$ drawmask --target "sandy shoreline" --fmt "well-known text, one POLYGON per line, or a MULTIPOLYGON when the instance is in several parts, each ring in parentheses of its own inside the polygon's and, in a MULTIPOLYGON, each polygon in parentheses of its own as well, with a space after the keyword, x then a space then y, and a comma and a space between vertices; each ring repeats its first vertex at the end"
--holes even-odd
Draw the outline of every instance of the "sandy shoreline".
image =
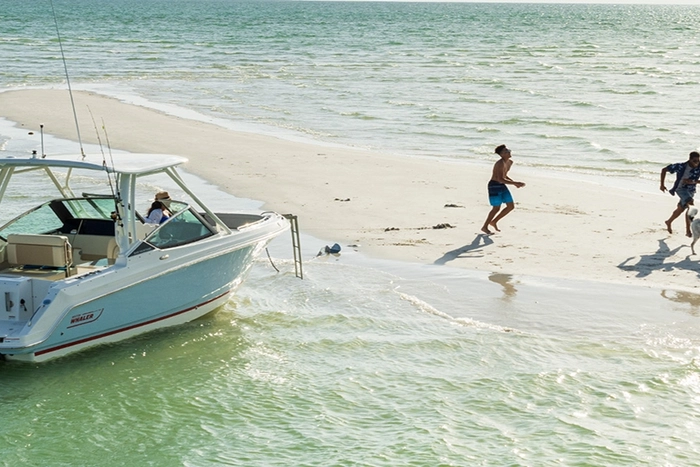
MULTIPOLYGON (((107 126, 112 147, 133 152, 171 153, 188 157, 186 170, 213 183, 233 195, 265 201, 265 208, 298 215, 301 229, 318 238, 346 245, 359 245, 358 250, 370 256, 511 274, 584 279, 694 291, 700 277, 700 255, 692 257, 681 220, 676 221, 674 234, 668 234, 662 226, 677 200, 658 191, 639 192, 605 186, 591 182, 558 178, 557 174, 533 173, 518 168, 517 141, 493 141, 494 146, 503 142, 514 148, 512 178, 528 183, 523 189, 512 189, 517 209, 500 223, 502 232, 489 237, 478 232, 489 209, 486 197, 486 185, 492 168, 455 161, 427 160, 288 141, 279 138, 229 130, 216 125, 179 118, 91 93, 74 93, 84 143, 97 143, 91 115, 107 126), (450 228, 433 228, 448 223, 450 228)), ((0 93, 0 116, 34 132, 44 123, 44 132, 63 138, 77 139, 68 93, 64 90, 23 90, 0 93)))

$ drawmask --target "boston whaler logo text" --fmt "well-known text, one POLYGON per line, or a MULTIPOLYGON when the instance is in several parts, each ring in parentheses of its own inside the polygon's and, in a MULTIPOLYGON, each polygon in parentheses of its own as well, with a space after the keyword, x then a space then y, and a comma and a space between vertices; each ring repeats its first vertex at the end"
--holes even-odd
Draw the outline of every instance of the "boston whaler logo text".
POLYGON ((103 308, 96 310, 75 315, 71 317, 70 322, 68 328, 70 328, 85 324, 96 321, 101 315, 103 311, 103 308))

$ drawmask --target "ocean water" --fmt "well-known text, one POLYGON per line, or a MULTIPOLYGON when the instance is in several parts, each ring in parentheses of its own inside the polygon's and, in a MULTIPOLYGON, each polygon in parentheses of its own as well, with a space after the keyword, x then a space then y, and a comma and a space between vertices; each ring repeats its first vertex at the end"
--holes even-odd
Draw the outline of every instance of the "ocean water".
MULTIPOLYGON (((700 6, 345 2, 301 2, 210 0, 53 0, 73 85, 152 105, 169 105, 194 111, 236 127, 405 154, 493 161, 493 147, 502 143, 512 146, 518 165, 623 177, 655 179, 661 164, 682 160, 698 145, 700 121, 696 96, 700 94, 700 6)), ((61 86, 65 79, 50 1, 4 0, 0 15, 0 89, 33 86, 61 86)))
MULTIPOLYGON (((278 272, 262 257, 239 292, 219 311, 189 324, 38 365, 0 362, 0 402, 7 415, 0 428, 0 465, 313 466, 697 466, 700 431, 700 296, 687 292, 497 274, 374 260, 344 248, 340 256, 315 256, 329 240, 303 236, 305 280, 295 279, 289 238, 278 238, 269 249, 278 272)), ((698 124, 700 8, 691 6, 638 6, 421 3, 270 2, 217 0, 53 0, 73 85, 184 116, 212 120, 230 128, 409 155, 489 161, 497 143, 511 145, 519 167, 653 184, 662 165, 681 160, 698 145, 698 124)), ((0 90, 66 85, 49 1, 2 0, 0 11, 0 90)), ((0 150, 15 153, 36 150, 10 122, 0 120, 0 150)), ((19 187, 0 211, 3 221, 35 202, 33 187, 19 187)), ((219 205, 255 208, 257 201, 231 198, 204 182, 187 177, 219 205)), ((47 136, 47 147, 63 153, 75 144, 47 136)), ((158 182, 140 188, 151 193, 158 182)))

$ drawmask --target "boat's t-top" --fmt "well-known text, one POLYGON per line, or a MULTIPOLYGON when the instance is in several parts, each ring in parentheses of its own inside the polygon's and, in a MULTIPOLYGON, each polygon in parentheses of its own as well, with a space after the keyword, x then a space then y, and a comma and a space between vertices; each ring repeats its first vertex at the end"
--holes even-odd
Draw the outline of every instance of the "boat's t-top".
POLYGON ((22 157, 0 157, 0 202, 4 197, 11 178, 27 172, 44 172, 56 188, 60 197, 51 200, 20 215, 0 228, 0 240, 11 243, 34 242, 33 250, 37 250, 38 240, 32 240, 31 235, 43 235, 42 242, 50 241, 50 235, 66 236, 72 247, 71 262, 114 263, 120 257, 154 248, 164 249, 192 242, 219 233, 231 233, 229 227, 190 191, 175 169, 188 160, 180 156, 145 154, 119 154, 112 164, 89 162, 78 156, 22 157), (194 201, 194 205, 179 201, 164 201, 171 216, 163 225, 145 223, 145 214, 137 212, 136 183, 138 178, 164 173, 172 180, 194 201), (77 195, 71 186, 73 177, 82 171, 102 172, 108 179, 111 193, 97 195, 85 193, 77 195))

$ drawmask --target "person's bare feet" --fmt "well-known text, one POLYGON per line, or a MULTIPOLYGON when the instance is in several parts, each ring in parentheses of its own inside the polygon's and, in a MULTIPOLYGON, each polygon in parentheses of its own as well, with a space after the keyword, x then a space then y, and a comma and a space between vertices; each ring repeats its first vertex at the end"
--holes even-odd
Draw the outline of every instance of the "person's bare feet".
POLYGON ((687 231, 686 234, 687 237, 692 238, 692 233, 689 231, 687 231))
POLYGON ((484 234, 488 235, 492 235, 493 234, 485 225, 481 230, 484 234))
POLYGON ((668 220, 664 222, 666 223, 668 233, 672 234, 673 232, 671 227, 671 223, 668 220))
POLYGON ((491 222, 489 225, 493 227, 496 231, 500 232, 500 229, 498 228, 496 223, 495 222, 491 222))

